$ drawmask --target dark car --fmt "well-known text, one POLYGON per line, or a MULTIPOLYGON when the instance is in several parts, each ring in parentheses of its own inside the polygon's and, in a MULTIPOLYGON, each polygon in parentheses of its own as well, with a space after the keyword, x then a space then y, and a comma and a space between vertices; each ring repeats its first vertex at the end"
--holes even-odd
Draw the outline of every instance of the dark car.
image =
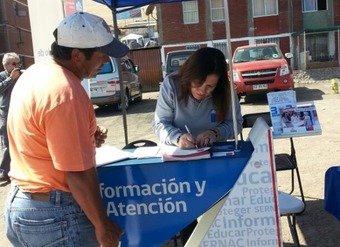
POLYGON ((177 51, 172 51, 167 53, 167 55, 165 65, 163 69, 163 77, 164 77, 173 72, 178 70, 184 63, 188 58, 189 56, 195 52, 195 50, 179 50, 177 51))

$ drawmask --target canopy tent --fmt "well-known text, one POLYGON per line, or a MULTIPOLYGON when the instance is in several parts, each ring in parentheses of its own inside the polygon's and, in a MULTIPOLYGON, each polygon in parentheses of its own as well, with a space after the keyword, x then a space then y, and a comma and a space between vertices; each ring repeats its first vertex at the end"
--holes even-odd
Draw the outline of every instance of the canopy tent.
POLYGON ((150 4, 169 3, 173 2, 177 2, 186 1, 184 0, 112 0, 92 0, 94 1, 103 4, 107 5, 111 10, 115 10, 117 14, 118 13, 126 11, 130 9, 136 8, 150 4), (116 10, 119 8, 124 8, 120 10, 116 10))
POLYGON ((122 40, 137 39, 144 37, 142 35, 134 34, 129 34, 120 39, 122 40))
MULTIPOLYGON (((116 17, 117 13, 126 11, 131 9, 136 8, 150 4, 170 3, 175 2, 182 2, 188 0, 92 0, 99 3, 104 4, 111 9, 113 17, 115 37, 118 37, 118 26, 116 17), (122 8, 119 11, 118 8, 122 8)), ((224 0, 225 12, 225 23, 227 46, 227 58, 229 62, 229 74, 233 75, 231 53, 232 52, 231 47, 231 41, 229 23, 229 19, 228 0, 224 0)), ((123 108, 123 119, 125 139, 126 144, 128 144, 127 126, 126 119, 126 110, 127 109, 123 108)), ((235 98, 234 94, 231 94, 232 109, 232 113, 233 119, 236 120, 235 102, 235 98)), ((238 134, 237 129, 237 124, 235 120, 234 122, 235 147, 236 150, 238 150, 238 142, 237 138, 238 134)), ((230 76, 230 82, 231 91, 233 91, 233 77, 234 76, 230 76)), ((124 97, 120 97, 122 98, 122 105, 125 105, 125 101, 124 97)), ((123 88, 122 81, 120 79, 120 88, 123 88)), ((119 69, 119 75, 121 79, 121 72, 119 69)))
POLYGON ((130 33, 132 34, 129 34, 120 39, 121 41, 122 42, 127 45, 131 48, 135 48, 144 47, 145 43, 144 42, 144 37, 142 35, 134 34, 130 33))

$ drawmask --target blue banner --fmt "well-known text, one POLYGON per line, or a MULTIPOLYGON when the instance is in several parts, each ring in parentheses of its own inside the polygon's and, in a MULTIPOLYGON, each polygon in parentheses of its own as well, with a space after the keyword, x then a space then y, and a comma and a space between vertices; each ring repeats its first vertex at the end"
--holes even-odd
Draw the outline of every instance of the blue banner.
POLYGON ((121 247, 140 247, 158 247, 169 239, 191 222, 201 215, 228 193, 234 185, 250 158, 253 148, 250 142, 242 142, 238 144, 241 151, 232 156, 215 157, 208 159, 189 161, 162 162, 160 158, 142 159, 131 159, 104 166, 98 168, 101 194, 109 217, 116 222, 125 232, 122 238, 121 247))

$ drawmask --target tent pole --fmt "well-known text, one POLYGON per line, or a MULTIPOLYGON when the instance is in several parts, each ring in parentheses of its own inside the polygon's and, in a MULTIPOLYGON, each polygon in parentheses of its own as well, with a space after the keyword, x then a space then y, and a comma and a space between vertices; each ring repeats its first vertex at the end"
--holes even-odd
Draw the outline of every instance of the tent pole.
POLYGON ((232 62, 232 58, 231 39, 230 28, 229 15, 228 4, 228 0, 224 0, 225 18, 226 39, 227 47, 227 58, 229 62, 229 75, 230 86, 231 96, 232 110, 233 126, 235 142, 235 150, 239 150, 238 147, 238 138, 237 121, 235 107, 235 100, 234 87, 233 73, 232 62))
POLYGON ((340 37, 339 26, 338 29, 338 67, 340 64, 340 37))
MULTIPOLYGON (((129 144, 128 143, 127 121, 126 117, 125 98, 125 94, 123 82, 122 78, 121 63, 121 58, 117 58, 117 63, 119 75, 119 81, 121 98, 122 112, 123 122, 125 141, 125 145, 129 144)), ((119 36, 117 20, 117 14, 115 6, 110 6, 113 18, 114 30, 114 37, 118 40, 119 40, 119 36)), ((114 4, 113 0, 112 3, 113 4, 114 4)))

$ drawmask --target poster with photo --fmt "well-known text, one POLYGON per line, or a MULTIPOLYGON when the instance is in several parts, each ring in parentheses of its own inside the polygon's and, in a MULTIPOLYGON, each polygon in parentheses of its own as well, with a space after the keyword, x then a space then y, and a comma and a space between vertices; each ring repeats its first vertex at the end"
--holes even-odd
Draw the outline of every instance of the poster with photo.
POLYGON ((280 114, 281 112, 282 135, 287 134, 292 134, 317 133, 321 132, 321 128, 318 117, 316 109, 314 104, 305 104, 301 105, 296 106, 298 107, 293 108, 281 109, 280 114))
POLYGON ((283 128, 281 115, 283 110, 295 108, 296 106, 296 92, 292 90, 289 90, 285 91, 271 92, 267 93, 267 98, 270 111, 271 119, 272 123, 273 133, 275 135, 281 135, 283 132, 283 128))

